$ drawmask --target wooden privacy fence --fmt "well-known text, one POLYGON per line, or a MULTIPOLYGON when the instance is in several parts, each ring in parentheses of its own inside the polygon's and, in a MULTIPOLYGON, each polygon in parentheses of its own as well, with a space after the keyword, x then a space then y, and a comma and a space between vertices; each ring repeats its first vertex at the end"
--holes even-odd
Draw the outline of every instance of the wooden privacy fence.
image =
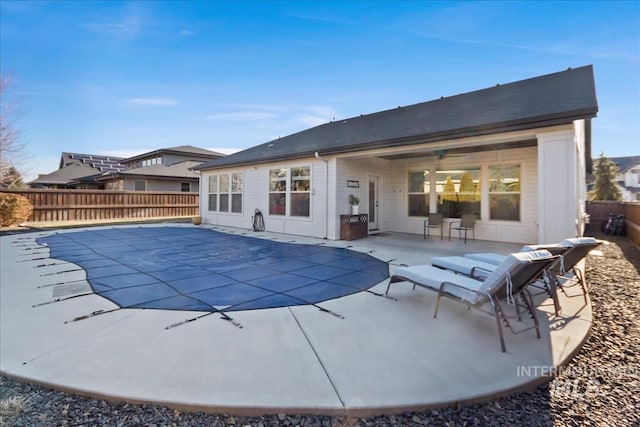
POLYGON ((144 192, 122 191, 55 189, 30 189, 28 190, 14 190, 1 192, 18 194, 28 198, 33 206, 33 212, 29 219, 30 222, 67 221, 158 218, 159 217, 182 217, 199 215, 199 193, 175 192, 144 192))
POLYGON ((622 214, 626 217, 626 225, 627 237, 636 244, 640 246, 640 202, 627 202, 605 201, 588 201, 586 205, 586 211, 590 216, 590 229, 599 230, 603 222, 607 221, 610 213, 615 215, 622 214))

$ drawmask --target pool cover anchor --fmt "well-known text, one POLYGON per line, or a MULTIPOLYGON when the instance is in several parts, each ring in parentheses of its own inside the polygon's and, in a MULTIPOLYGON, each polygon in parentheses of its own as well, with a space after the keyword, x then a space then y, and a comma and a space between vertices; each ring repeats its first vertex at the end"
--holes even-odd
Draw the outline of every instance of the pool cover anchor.
POLYGON ((88 280, 86 279, 80 279, 78 280, 74 280, 62 282, 53 283, 45 284, 37 286, 37 289, 54 286, 69 284, 71 283, 88 282, 88 280))
POLYGON ((333 311, 320 306, 316 304, 309 304, 319 309, 320 311, 325 312, 334 316, 341 319, 345 319, 346 318, 338 313, 334 312, 333 311))
MULTIPOLYGON (((31 252, 17 255, 19 256, 17 257, 22 257, 36 255, 43 255, 47 254, 47 255, 51 252, 49 251, 45 251, 41 252, 31 252)), ((49 258, 49 256, 45 257, 43 258, 49 258)))
POLYGON ((366 289, 365 291, 379 297, 381 297, 395 301, 398 301, 398 299, 394 297, 373 291, 366 289))
POLYGON ((83 320, 100 315, 109 313, 117 311, 121 309, 121 307, 120 307, 108 310, 97 310, 90 313, 89 314, 76 317, 71 320, 63 322, 66 324, 83 320))
POLYGON ((167 330, 183 325, 190 323, 207 316, 218 313, 221 314, 221 319, 229 322, 238 328, 242 329, 243 327, 240 323, 229 316, 222 311, 218 310, 210 312, 204 314, 175 323, 165 327, 165 330, 167 330))
POLYGON ((61 274, 78 271, 86 271, 82 268, 78 268, 76 269, 65 270, 61 271, 52 273, 42 274, 41 273, 40 277, 50 276, 54 275, 61 274))
POLYGON ((54 262, 52 263, 46 264, 42 264, 34 266, 32 267, 35 268, 39 268, 58 265, 64 265, 68 263, 64 262, 54 262))
POLYGON ((95 293, 93 292, 87 292, 89 293, 85 293, 74 295, 63 297, 56 298, 52 300, 32 305, 32 308, 34 308, 59 302, 65 301, 70 299, 91 295, 95 295, 95 293))
MULTIPOLYGON (((19 260, 16 262, 28 262, 44 260, 51 259, 51 258, 47 256, 48 257, 42 257, 29 259, 19 260)), ((29 255, 33 255, 31 254, 26 254, 29 255)))

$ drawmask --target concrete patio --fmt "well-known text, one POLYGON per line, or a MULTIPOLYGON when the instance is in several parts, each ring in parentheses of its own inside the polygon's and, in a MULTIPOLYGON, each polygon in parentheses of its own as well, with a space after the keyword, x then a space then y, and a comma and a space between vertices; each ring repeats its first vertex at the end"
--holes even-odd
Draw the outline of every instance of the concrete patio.
MULTIPOLYGON (((67 263, 34 268, 54 260, 34 260, 28 248, 34 239, 54 231, 1 236, 0 318, 0 371, 10 376, 80 394, 133 402, 154 402, 182 409, 251 414, 284 412, 365 415, 425 408, 480 400, 526 388, 545 380, 552 368, 566 363, 587 337, 592 320, 590 306, 583 306, 583 299, 561 296, 562 315, 554 316, 551 300, 540 296, 537 302, 543 338, 537 340, 532 330, 519 335, 505 331, 507 353, 501 353, 493 318, 456 302, 444 301, 437 319, 432 318, 436 294, 422 289, 413 290, 407 282, 392 285, 389 299, 366 292, 324 302, 322 306, 342 315, 341 319, 309 306, 234 312, 234 318, 243 325, 242 330, 214 314, 176 328, 165 327, 203 313, 161 310, 123 309, 75 322, 65 322, 93 312, 118 308, 112 302, 93 294, 33 308, 63 292, 73 296, 73 289, 51 284, 79 280, 78 293, 85 278, 83 270, 46 275, 74 268, 67 263)), ((297 243, 322 244, 346 247, 389 261, 391 274, 397 265, 430 264, 431 257, 488 251, 506 253, 518 250, 522 245, 477 241, 423 239, 421 235, 383 234, 349 242, 329 241, 228 228, 213 227, 220 231, 297 243)), ((388 285, 386 280, 370 289, 382 295, 388 285)))

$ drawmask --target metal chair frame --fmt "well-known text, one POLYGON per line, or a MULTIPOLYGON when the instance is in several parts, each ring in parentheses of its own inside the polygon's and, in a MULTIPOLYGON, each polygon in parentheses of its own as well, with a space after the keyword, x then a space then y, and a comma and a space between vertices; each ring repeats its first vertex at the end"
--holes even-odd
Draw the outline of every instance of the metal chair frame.
POLYGON ((442 214, 438 213, 430 213, 428 217, 424 221, 424 227, 423 238, 426 239, 430 236, 429 231, 432 228, 440 228, 441 240, 443 240, 443 219, 442 214))
POLYGON ((467 244, 467 235, 468 231, 471 231, 473 240, 475 243, 475 233, 474 231, 476 218, 474 214, 463 214, 460 220, 450 223, 449 228, 449 242, 451 239, 451 233, 452 229, 458 230, 460 239, 462 236, 462 231, 464 231, 464 243, 467 244))

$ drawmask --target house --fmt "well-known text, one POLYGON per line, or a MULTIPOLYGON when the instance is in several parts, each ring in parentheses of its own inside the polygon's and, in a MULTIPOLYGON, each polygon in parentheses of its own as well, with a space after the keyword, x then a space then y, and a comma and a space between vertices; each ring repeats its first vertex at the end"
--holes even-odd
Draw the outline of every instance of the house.
POLYGON ((129 158, 62 152, 59 169, 49 174, 41 175, 35 180, 29 183, 31 188, 84 189, 102 189, 120 191, 126 190, 133 191, 165 191, 198 192, 199 175, 193 172, 191 168, 204 162, 224 156, 220 153, 186 145, 176 147, 159 149, 129 158))
POLYGON ((586 193, 585 175, 591 166, 591 120, 598 112, 593 70, 590 65, 436 100, 331 122, 261 144, 237 153, 204 163, 194 168, 201 173, 200 188, 201 215, 206 223, 248 228, 256 208, 262 212, 267 231, 339 240, 341 219, 351 222, 349 198, 351 193, 361 199, 360 214, 365 214, 369 233, 385 232, 422 233, 424 217, 430 212, 441 212, 445 218, 445 227, 466 211, 476 215, 475 238, 507 242, 548 243, 583 234, 586 193))
POLYGON ((122 160, 125 166, 124 170, 103 174, 95 178, 96 182, 102 184, 107 190, 122 191, 161 191, 198 192, 199 175, 191 170, 196 166, 213 159, 222 158, 224 154, 187 145, 175 147, 165 148, 156 150, 122 160))
POLYGON ((617 180, 616 180, 622 195, 622 200, 627 201, 640 201, 640 156, 627 156, 623 157, 614 157, 609 160, 615 163, 618 169, 617 180))
POLYGON ((85 179, 88 177, 93 177, 105 173, 112 173, 124 170, 125 166, 121 162, 124 158, 109 156, 62 152, 58 170, 48 174, 39 175, 38 178, 28 183, 31 188, 76 189, 99 189, 105 187, 92 179, 85 179))

